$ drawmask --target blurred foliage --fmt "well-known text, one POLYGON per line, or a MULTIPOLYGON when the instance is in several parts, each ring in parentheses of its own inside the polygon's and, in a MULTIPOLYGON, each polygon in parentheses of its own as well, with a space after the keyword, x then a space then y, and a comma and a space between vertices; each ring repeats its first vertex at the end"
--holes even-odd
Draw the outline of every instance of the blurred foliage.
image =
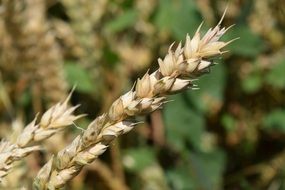
MULTIPOLYGON (((86 118, 76 124, 83 128, 99 113, 104 112, 119 95, 131 88, 136 78, 141 76, 148 68, 152 69, 157 67, 157 58, 163 56, 172 42, 183 41, 188 32, 191 36, 204 19, 202 33, 217 23, 228 4, 228 11, 223 23, 226 27, 234 24, 225 37, 225 40, 238 39, 230 44, 228 50, 212 69, 209 75, 204 76, 194 83, 200 88, 169 97, 170 101, 163 109, 145 118, 138 118, 146 121, 129 134, 122 137, 100 158, 102 162, 94 164, 87 168, 69 184, 68 189, 113 189, 112 183, 117 183, 116 190, 126 189, 159 190, 171 189, 175 190, 256 189, 284 189, 285 143, 285 2, 281 0, 233 0, 229 1, 201 0, 155 0, 151 1, 133 0, 95 0, 91 1, 73 0, 37 0, 38 4, 32 4, 25 1, 0 1, 0 136, 7 139, 13 131, 17 134, 12 124, 16 119, 26 123, 37 113, 47 108, 50 104, 62 100, 62 95, 67 95, 69 90, 76 86, 72 99, 72 104, 82 104, 78 112, 89 114, 86 118), (14 12, 6 7, 7 2, 14 2, 16 8, 14 12), (112 178, 106 177, 108 172, 112 174, 112 178)), ((32 175, 24 175, 27 168, 32 167, 31 173, 37 170, 49 156, 42 152, 29 159, 25 167, 21 165, 17 175, 12 174, 7 183, 10 188, 24 184, 19 182, 24 180, 26 185, 30 183, 32 175)), ((45 143, 49 151, 56 152, 71 141, 80 131, 73 127, 69 131, 45 143)))
POLYGON ((81 65, 65 63, 64 68, 66 75, 66 79, 70 85, 76 85, 76 89, 78 92, 87 93, 91 93, 94 88, 92 84, 92 81, 87 71, 81 67, 79 66, 81 65))
POLYGON ((284 132, 285 128, 285 110, 276 109, 276 110, 271 111, 264 119, 264 128, 270 130, 284 132))
POLYGON ((239 39, 230 45, 230 51, 234 54, 239 56, 248 57, 253 57, 253 58, 264 51, 265 45, 264 47, 264 43, 262 40, 258 35, 253 33, 249 27, 245 25, 238 25, 240 26, 234 28, 230 33, 228 36, 228 40, 233 39, 237 37, 238 35, 239 39))

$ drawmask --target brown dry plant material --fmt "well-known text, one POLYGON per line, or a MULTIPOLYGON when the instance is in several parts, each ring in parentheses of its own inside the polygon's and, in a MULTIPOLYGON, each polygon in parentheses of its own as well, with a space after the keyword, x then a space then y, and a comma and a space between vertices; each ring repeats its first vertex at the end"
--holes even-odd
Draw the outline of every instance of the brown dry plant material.
POLYGON ((165 96, 171 94, 177 93, 190 88, 195 88, 193 81, 199 76, 209 72, 210 66, 213 65, 212 59, 224 53, 221 49, 231 42, 224 42, 219 40, 229 28, 221 28, 220 21, 217 26, 210 30, 201 38, 200 29, 202 25, 200 25, 192 39, 187 35, 184 47, 180 42, 175 49, 172 43, 167 54, 164 59, 158 59, 159 69, 152 73, 147 72, 142 78, 137 80, 136 85, 128 92, 117 99, 111 106, 108 112, 96 118, 88 127, 83 134, 77 136, 70 145, 51 158, 48 162, 40 171, 34 182, 35 189, 55 189, 63 187, 66 183, 78 174, 85 165, 94 161, 100 155, 104 153, 112 141, 119 136, 132 130, 137 124, 133 119, 135 116, 148 114, 162 107, 163 104, 167 102, 165 96))
MULTIPOLYGON (((56 42, 55 35, 51 30, 50 24, 45 13, 46 13, 46 4, 44 0, 32 0, 34 1, 26 0, 21 1, 13 0, 3 0, 3 7, 4 9, 3 14, 4 28, 6 31, 6 37, 10 39, 10 43, 6 44, 3 63, 3 69, 8 64, 13 65, 14 68, 11 68, 11 72, 15 72, 16 77, 22 80, 26 78, 29 85, 33 85, 33 92, 36 97, 43 97, 47 99, 49 104, 55 104, 67 96, 67 84, 64 76, 63 67, 63 59, 59 45, 56 42), (11 52, 6 56, 6 52, 11 52)), ((34 107, 41 107, 38 102, 34 107)))

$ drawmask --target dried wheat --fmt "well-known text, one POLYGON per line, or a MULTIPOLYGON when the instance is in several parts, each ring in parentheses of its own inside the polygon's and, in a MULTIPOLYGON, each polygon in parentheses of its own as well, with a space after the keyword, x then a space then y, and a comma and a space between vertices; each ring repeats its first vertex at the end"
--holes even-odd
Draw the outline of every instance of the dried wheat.
POLYGON ((136 84, 130 91, 123 95, 114 102, 108 112, 95 119, 88 127, 84 133, 76 137, 72 143, 53 157, 50 160, 40 171, 34 182, 35 189, 56 189, 64 186, 65 184, 79 173, 83 166, 94 161, 100 155, 104 153, 112 141, 117 137, 132 130, 137 123, 131 119, 135 116, 148 114, 162 106, 166 101, 165 95, 177 93, 186 89, 195 87, 192 82, 199 76, 209 72, 210 66, 213 65, 212 59, 224 53, 221 49, 231 42, 218 41, 229 28, 220 28, 221 20, 216 27, 210 30, 201 38, 200 33, 201 23, 192 40, 188 34, 183 48, 181 42, 174 50, 174 43, 170 47, 168 53, 163 60, 158 59, 159 69, 152 73, 147 72, 142 78, 137 80, 136 84))
POLYGON ((3 140, 0 143, 0 182, 3 177, 7 175, 10 170, 13 166, 13 162, 21 159, 27 155, 32 152, 40 149, 40 146, 34 144, 38 143, 38 142, 46 139, 58 132, 62 130, 67 126, 71 125, 74 121, 83 116, 83 115, 74 116, 73 111, 79 106, 70 107, 67 105, 71 95, 70 94, 63 103, 59 103, 49 109, 44 113, 40 119, 36 116, 34 120, 23 129, 22 133, 18 137, 15 143, 13 143, 3 140))

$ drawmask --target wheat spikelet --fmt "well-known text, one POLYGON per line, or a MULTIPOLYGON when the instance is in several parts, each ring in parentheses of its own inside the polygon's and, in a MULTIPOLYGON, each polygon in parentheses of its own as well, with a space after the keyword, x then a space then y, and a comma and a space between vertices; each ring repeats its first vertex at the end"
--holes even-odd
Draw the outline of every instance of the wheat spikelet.
POLYGON ((72 143, 53 157, 50 160, 40 171, 34 182, 35 189, 56 189, 64 186, 65 184, 79 173, 83 166, 94 161, 100 155, 104 153, 112 141, 120 135, 128 132, 134 128, 137 123, 131 119, 135 116, 148 114, 157 109, 161 108, 166 101, 166 95, 176 93, 190 88, 194 88, 193 81, 199 76, 209 72, 210 66, 213 65, 212 59, 224 53, 221 49, 232 41, 227 42, 219 41, 221 37, 229 28, 221 28, 220 26, 222 19, 215 28, 211 29, 202 37, 200 35, 201 24, 192 39, 187 34, 185 45, 180 44, 174 49, 173 43, 170 47, 168 53, 163 60, 158 59, 159 69, 152 73, 147 72, 142 78, 137 80, 136 85, 128 92, 116 100, 111 106, 108 112, 96 118, 88 127, 84 133, 76 137, 72 143))
POLYGON ((67 126, 71 125, 74 121, 83 116, 83 115, 74 116, 73 111, 79 106, 69 107, 68 102, 70 98, 71 94, 70 94, 63 103, 59 103, 49 109, 42 115, 40 119, 37 117, 29 124, 25 127, 21 134, 18 137, 15 143, 13 143, 3 140, 0 143, 0 182, 3 177, 7 175, 9 171, 13 166, 13 162, 19 160, 23 158, 32 152, 40 149, 40 146, 34 144, 46 139, 58 132, 62 130, 67 126))

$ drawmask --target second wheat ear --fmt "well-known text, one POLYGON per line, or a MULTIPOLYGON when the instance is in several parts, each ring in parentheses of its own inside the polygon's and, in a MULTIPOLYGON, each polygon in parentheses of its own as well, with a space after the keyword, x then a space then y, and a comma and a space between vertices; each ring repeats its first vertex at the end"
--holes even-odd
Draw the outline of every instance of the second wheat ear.
POLYGON ((13 143, 3 140, 0 143, 0 181, 9 173, 13 166, 14 162, 22 159, 32 152, 40 149, 40 146, 36 145, 41 141, 45 140, 48 138, 61 131, 65 128, 70 125, 76 120, 84 116, 85 115, 77 115, 77 116, 73 113, 78 106, 70 107, 68 104, 71 94, 64 101, 53 106, 49 109, 40 117, 37 115, 33 121, 27 125, 18 137, 15 143, 13 143))
POLYGON ((157 109, 161 108, 166 101, 166 95, 178 93, 185 90, 194 88, 193 81, 198 77, 208 72, 210 68, 213 64, 212 59, 221 56, 225 51, 221 50, 233 41, 223 42, 220 39, 230 27, 226 28, 221 28, 221 22, 224 16, 214 29, 210 28, 202 38, 200 31, 202 23, 198 28, 192 39, 187 34, 185 44, 179 43, 175 49, 173 44, 171 45, 166 56, 162 59, 158 59, 159 68, 152 73, 146 73, 142 78, 137 80, 136 84, 131 90, 120 97, 112 104, 108 112, 98 117, 92 121, 84 133, 76 137, 71 144, 50 159, 46 165, 40 170, 34 182, 34 188, 42 190, 49 189, 55 189, 63 187, 66 183, 77 175, 85 165, 92 162, 105 152, 112 141, 119 136, 133 129, 137 123, 129 119, 135 116, 148 114, 157 109))

